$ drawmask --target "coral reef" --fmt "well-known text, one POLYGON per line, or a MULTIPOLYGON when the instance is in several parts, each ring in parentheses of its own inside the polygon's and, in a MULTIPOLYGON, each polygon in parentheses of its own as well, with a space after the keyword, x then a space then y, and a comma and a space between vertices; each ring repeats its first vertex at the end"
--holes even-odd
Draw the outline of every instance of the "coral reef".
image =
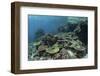
POLYGON ((61 59, 73 59, 82 58, 86 58, 87 52, 87 23, 86 21, 82 21, 77 24, 76 23, 74 24, 69 24, 68 23, 69 27, 65 25, 63 26, 58 27, 58 33, 56 34, 45 34, 43 30, 41 30, 41 29, 36 32, 37 36, 37 40, 32 42, 33 43, 29 43, 29 47, 28 48, 29 52, 28 52, 29 54, 28 59, 31 60, 50 60, 54 59, 52 60, 61 59), (71 29, 69 32, 68 29, 71 28, 71 29))

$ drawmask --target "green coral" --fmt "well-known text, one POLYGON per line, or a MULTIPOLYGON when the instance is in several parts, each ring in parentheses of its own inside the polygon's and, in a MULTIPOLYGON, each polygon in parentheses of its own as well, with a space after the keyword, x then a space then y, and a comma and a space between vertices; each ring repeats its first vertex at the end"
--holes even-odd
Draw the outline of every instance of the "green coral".
POLYGON ((59 48, 58 44, 54 44, 53 46, 46 49, 46 52, 50 54, 54 54, 58 52, 59 52, 59 48))
POLYGON ((40 45, 41 41, 35 41, 37 42, 33 42, 33 46, 35 46, 40 45))

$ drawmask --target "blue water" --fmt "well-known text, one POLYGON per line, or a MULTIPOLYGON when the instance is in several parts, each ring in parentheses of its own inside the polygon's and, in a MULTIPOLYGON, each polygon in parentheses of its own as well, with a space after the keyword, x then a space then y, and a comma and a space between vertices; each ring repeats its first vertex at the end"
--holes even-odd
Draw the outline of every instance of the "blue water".
POLYGON ((45 33, 53 33, 51 34, 56 33, 57 33, 57 29, 59 26, 66 25, 68 22, 68 16, 53 16, 39 15, 28 15, 28 42, 31 42, 35 40, 35 34, 38 29, 43 29, 45 33))

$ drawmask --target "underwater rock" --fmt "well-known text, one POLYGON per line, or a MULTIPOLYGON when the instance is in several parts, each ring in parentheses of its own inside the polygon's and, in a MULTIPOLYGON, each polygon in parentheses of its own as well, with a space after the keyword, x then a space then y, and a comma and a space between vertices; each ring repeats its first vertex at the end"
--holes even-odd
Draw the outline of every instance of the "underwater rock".
POLYGON ((66 49, 64 47, 63 50, 62 48, 60 52, 62 57, 60 58, 64 59, 68 59, 68 54, 66 49))
POLYGON ((88 57, 87 53, 83 58, 87 58, 88 57))
MULTIPOLYGON (((38 52, 36 48, 37 47, 30 47, 32 48, 28 47, 29 52, 28 50, 28 56, 29 60, 34 60, 34 57, 35 59, 38 54, 38 52)), ((31 45, 30 44, 30 46, 31 46, 31 45)))
POLYGON ((75 52, 74 54, 71 50, 67 50, 68 55, 69 59, 73 59, 77 58, 75 52))
POLYGON ((46 50, 47 46, 45 45, 40 45, 38 48, 38 50, 39 52, 44 51, 46 50))
POLYGON ((40 57, 38 56, 36 56, 32 59, 35 60, 40 60, 40 57))
POLYGON ((55 55, 54 53, 53 59, 62 59, 61 54, 60 53, 56 53, 55 55))
POLYGON ((53 37, 55 36, 49 34, 45 35, 42 39, 42 43, 45 45, 51 46, 55 44, 57 40, 57 37, 53 37))
POLYGON ((89 43, 87 43, 88 39, 88 26, 87 22, 88 24, 87 20, 85 21, 80 22, 76 29, 75 30, 76 33, 80 40, 86 45, 89 43))
POLYGON ((84 58, 82 57, 86 56, 86 52, 84 51, 77 51, 76 55, 78 59, 79 58, 84 58))
POLYGON ((75 54, 70 50, 72 49, 67 49, 63 48, 60 52, 62 56, 62 59, 71 59, 76 58, 75 54))

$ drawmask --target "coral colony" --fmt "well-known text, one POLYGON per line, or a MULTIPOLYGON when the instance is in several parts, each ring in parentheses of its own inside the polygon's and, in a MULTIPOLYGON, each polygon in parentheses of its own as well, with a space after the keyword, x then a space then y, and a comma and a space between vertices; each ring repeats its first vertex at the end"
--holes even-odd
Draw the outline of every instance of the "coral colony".
MULTIPOLYGON (((69 20, 67 24, 61 25, 55 29, 57 29, 57 32, 55 33, 47 33, 41 28, 38 29, 35 33, 35 40, 32 41, 28 43, 28 60, 32 61, 33 60, 50 60, 65 59, 76 59, 87 58, 88 50, 87 52, 88 47, 87 49, 88 42, 87 44, 88 40, 87 34, 88 28, 88 21, 86 17, 84 18, 85 17, 79 18, 69 17, 69 20)), ((49 26, 48 27, 50 30, 49 26)))

